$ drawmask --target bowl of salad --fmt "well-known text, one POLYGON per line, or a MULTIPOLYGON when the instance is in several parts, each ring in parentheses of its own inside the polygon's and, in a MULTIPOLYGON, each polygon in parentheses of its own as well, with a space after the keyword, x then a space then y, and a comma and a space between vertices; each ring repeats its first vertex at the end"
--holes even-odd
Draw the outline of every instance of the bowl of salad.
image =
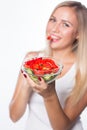
POLYGON ((26 72, 33 81, 37 83, 39 82, 39 77, 42 77, 46 83, 50 83, 54 81, 59 74, 61 74, 63 67, 64 66, 60 63, 58 63, 55 61, 56 60, 50 57, 36 57, 34 58, 33 58, 24 62, 22 68, 22 70, 26 72))

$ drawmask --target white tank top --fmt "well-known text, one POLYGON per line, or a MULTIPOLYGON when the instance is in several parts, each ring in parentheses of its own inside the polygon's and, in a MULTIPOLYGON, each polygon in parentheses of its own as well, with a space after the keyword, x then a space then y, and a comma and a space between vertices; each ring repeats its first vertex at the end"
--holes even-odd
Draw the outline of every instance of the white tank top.
POLYGON ((60 103, 63 109, 65 102, 65 101, 69 95, 73 88, 75 81, 75 64, 73 64, 69 71, 62 77, 56 80, 56 91, 59 98, 60 103))
MULTIPOLYGON (((34 92, 29 103, 29 113, 27 122, 26 127, 26 129, 24 130, 53 130, 50 123, 49 118, 48 118, 46 110, 43 99, 40 95, 34 92)), ((56 80, 56 91, 58 95, 59 100, 62 107, 63 109, 65 102, 65 101, 70 92, 73 88, 73 86, 75 82, 75 63, 68 72, 61 78, 56 80)), ((79 117, 76 123, 72 129, 70 130, 83 130, 82 125, 80 121, 80 119, 79 117)))

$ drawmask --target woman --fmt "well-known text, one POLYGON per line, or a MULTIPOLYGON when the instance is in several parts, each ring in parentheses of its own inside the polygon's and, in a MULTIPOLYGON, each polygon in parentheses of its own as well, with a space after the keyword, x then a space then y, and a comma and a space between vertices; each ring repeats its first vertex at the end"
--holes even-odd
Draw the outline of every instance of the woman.
POLYGON ((14 122, 20 119, 23 115, 26 109, 28 103, 29 107, 29 117, 27 122, 27 126, 26 130, 83 130, 82 125, 80 119, 80 115, 81 113, 87 105, 87 59, 86 61, 87 55, 87 35, 87 8, 80 3, 81 2, 71 1, 66 1, 64 2, 59 4, 55 9, 49 19, 47 26, 46 32, 46 36, 48 41, 47 43, 48 47, 47 51, 41 52, 34 52, 28 53, 25 57, 25 59, 28 58, 36 56, 38 57, 42 55, 50 56, 56 59, 56 61, 61 60, 64 67, 62 72, 60 76, 53 82, 49 84, 46 84, 44 80, 41 78, 39 78, 39 84, 37 84, 30 79, 29 76, 22 71, 20 71, 16 87, 10 106, 9 111, 10 109, 10 116, 11 118, 14 122))

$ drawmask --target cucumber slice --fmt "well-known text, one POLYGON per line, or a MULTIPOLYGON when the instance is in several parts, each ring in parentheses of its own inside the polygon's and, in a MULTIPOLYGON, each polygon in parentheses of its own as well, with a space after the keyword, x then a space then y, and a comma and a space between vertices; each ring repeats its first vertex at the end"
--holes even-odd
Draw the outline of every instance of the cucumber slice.
POLYGON ((33 71, 32 70, 28 68, 29 69, 26 68, 25 70, 27 73, 32 75, 33 73, 33 71))
POLYGON ((38 81, 38 77, 33 75, 29 75, 29 76, 33 81, 37 83, 38 81))
POLYGON ((43 77, 46 82, 53 79, 55 76, 50 75, 47 75, 43 76, 43 77))

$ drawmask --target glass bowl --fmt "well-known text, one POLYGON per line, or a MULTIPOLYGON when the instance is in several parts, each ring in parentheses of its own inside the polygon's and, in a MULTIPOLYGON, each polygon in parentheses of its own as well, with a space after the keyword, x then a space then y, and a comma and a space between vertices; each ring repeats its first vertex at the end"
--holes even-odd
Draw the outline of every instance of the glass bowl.
POLYGON ((32 80, 36 83, 39 83, 39 78, 42 77, 46 83, 50 83, 54 81, 59 74, 61 74, 63 67, 63 65, 58 61, 59 62, 54 61, 56 60, 50 57, 36 57, 34 58, 33 58, 24 62, 22 68, 23 71, 27 73, 32 80))

